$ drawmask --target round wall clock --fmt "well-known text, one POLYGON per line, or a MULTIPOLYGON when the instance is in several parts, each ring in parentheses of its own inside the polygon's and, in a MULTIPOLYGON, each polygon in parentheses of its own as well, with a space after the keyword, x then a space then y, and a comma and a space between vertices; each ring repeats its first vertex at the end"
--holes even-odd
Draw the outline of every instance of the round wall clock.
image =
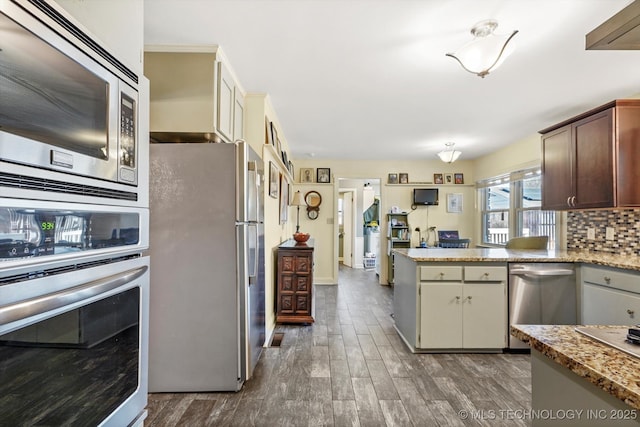
POLYGON ((308 207, 316 208, 320 206, 322 199, 321 195, 316 191, 310 191, 305 194, 305 201, 308 207))
POLYGON ((309 219, 314 220, 318 218, 319 212, 319 207, 321 203, 322 199, 321 195, 316 191, 310 191, 305 194, 305 202, 307 205, 307 215, 309 219))

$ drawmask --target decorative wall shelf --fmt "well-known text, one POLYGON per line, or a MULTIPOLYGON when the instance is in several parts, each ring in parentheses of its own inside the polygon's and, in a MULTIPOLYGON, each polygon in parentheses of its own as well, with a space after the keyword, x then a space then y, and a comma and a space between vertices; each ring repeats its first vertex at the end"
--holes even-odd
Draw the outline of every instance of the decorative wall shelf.
POLYGON ((412 187, 419 186, 442 187, 449 187, 453 188, 458 187, 456 188, 467 187, 475 187, 475 184, 435 184, 432 182, 410 182, 405 184, 392 184, 386 183, 385 186, 396 187, 412 187))
MULTIPOLYGON (((281 158, 280 153, 277 153, 277 151, 272 145, 268 144, 264 144, 263 149, 270 151, 275 160, 272 162, 276 163, 281 172, 286 176, 288 181, 292 184, 294 183, 294 178, 288 168, 284 163, 281 158)), ((263 157, 264 159, 264 154, 263 157)))

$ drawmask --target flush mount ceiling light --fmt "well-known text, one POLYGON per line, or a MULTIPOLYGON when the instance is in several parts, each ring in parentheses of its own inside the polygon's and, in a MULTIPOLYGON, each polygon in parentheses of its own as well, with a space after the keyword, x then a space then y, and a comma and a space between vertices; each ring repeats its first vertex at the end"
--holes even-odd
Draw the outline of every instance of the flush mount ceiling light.
POLYGON ((478 23, 472 27, 471 33, 475 38, 454 53, 448 53, 445 55, 456 59, 465 70, 483 78, 491 71, 497 68, 509 54, 507 46, 510 41, 518 32, 518 29, 507 35, 497 35, 493 33, 499 24, 494 20, 486 20, 478 23))
POLYGON ((455 144, 452 142, 445 143, 446 149, 442 151, 437 154, 440 159, 441 160, 446 163, 452 163, 457 160, 462 153, 458 151, 453 148, 455 144))

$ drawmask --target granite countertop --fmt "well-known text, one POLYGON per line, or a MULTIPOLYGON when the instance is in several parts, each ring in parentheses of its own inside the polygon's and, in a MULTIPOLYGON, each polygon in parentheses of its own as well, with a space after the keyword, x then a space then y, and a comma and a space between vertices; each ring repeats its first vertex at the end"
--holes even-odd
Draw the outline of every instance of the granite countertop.
MULTIPOLYGON (((574 325, 512 325, 510 331, 512 335, 530 344, 532 350, 537 350, 557 363, 597 386, 635 409, 640 409, 640 359, 632 356, 622 351, 599 342, 577 332, 574 325)), ((620 328, 620 326, 597 326, 597 328, 620 328)))
POLYGON ((562 262, 585 263, 610 267, 627 269, 640 271, 640 256, 634 255, 581 251, 557 251, 535 250, 517 250, 498 248, 470 248, 466 249, 440 248, 394 248, 394 253, 407 257, 417 262, 562 262))

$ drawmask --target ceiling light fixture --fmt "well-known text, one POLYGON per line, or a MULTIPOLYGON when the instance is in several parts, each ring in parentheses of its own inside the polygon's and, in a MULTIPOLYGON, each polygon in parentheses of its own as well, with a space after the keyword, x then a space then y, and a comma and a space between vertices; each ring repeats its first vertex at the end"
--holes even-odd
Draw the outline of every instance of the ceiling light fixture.
POLYGON ((437 154, 440 159, 441 160, 446 163, 452 163, 456 161, 462 153, 454 149, 454 143, 452 142, 445 143, 446 149, 438 153, 437 154))
POLYGON ((472 27, 471 33, 475 38, 454 53, 448 53, 445 55, 456 59, 464 69, 483 78, 491 71, 497 68, 510 53, 506 48, 511 39, 519 32, 515 29, 510 35, 497 35, 493 33, 499 24, 494 20, 486 20, 478 23, 472 27))

